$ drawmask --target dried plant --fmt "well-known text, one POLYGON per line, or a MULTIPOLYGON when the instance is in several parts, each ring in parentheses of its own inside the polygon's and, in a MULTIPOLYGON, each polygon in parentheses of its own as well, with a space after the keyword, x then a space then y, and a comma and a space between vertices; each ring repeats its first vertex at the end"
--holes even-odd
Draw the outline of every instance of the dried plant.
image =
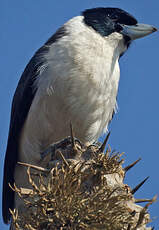
POLYGON ((126 172, 137 163, 140 159, 124 169, 122 167, 123 159, 122 154, 116 153, 112 153, 110 147, 103 153, 107 140, 99 148, 99 144, 87 146, 85 146, 78 140, 73 137, 73 130, 72 137, 64 139, 60 142, 53 145, 46 151, 43 161, 47 161, 47 167, 43 168, 22 163, 24 167, 28 167, 27 171, 31 189, 13 187, 14 189, 24 201, 26 208, 26 212, 22 214, 15 210, 11 211, 14 225, 17 230, 25 229, 26 230, 82 230, 87 229, 96 230, 100 229, 107 230, 144 230, 152 229, 145 226, 151 221, 147 210, 148 206, 156 200, 156 196, 151 200, 143 199, 135 200, 133 194, 145 181, 139 184, 134 190, 123 183, 126 172), (134 202, 148 202, 145 207, 141 207, 134 202))

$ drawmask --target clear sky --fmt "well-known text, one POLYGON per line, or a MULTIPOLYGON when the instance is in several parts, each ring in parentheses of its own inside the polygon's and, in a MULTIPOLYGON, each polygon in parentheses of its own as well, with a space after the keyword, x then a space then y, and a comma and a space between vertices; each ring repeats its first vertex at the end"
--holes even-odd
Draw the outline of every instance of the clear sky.
MULTIPOLYGON (((151 177, 135 196, 138 198, 150 198, 156 194, 159 194, 159 120, 159 74, 158 70, 159 64, 159 33, 155 33, 151 35, 134 42, 126 54, 122 57, 120 62, 121 70, 121 75, 118 98, 118 103, 119 109, 112 122, 110 127, 111 131, 111 136, 109 142, 112 148, 125 153, 125 165, 126 165, 141 157, 142 161, 131 171, 128 174, 125 182, 133 187, 147 176, 151 177)), ((0 90, 0 103, 1 107, 0 116, 0 159, 1 163, 0 172, 0 189, 2 186, 3 164, 9 125, 11 104, 12 98, 19 79, 27 63, 34 53, 56 30, 60 26, 69 19, 79 14, 84 9, 100 6, 105 7, 110 6, 122 8, 135 16, 139 22, 151 24, 159 28, 159 0, 135 0, 131 1, 125 0, 106 0, 85 0, 81 1, 77 0, 71 0, 67 1, 63 0, 22 0, 1 0, 0 15, 0 75, 1 79, 0 90)), ((158 230, 159 224, 159 203, 157 202, 150 209, 151 217, 154 219, 153 224, 158 230)), ((1 216, 0 221, 0 230, 5 230, 9 227, 4 225, 1 216)))

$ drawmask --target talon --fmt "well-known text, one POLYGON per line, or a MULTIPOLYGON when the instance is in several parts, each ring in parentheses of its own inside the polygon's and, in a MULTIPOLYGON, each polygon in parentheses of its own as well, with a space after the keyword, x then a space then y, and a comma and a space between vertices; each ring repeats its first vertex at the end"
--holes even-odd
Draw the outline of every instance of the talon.
MULTIPOLYGON (((67 148, 65 147, 69 145, 73 142, 71 142, 71 137, 69 137, 62 140, 63 141, 56 142, 50 145, 47 149, 40 153, 41 157, 41 161, 43 161, 50 156, 50 160, 52 160, 55 155, 56 150, 60 148, 62 149, 67 148)), ((76 141, 76 138, 73 139, 76 141)), ((79 142, 80 144, 80 141, 79 142)))
POLYGON ((40 153, 41 159, 42 162, 47 156, 48 158, 48 154, 49 156, 52 152, 52 146, 48 146, 50 147, 44 151, 40 153))

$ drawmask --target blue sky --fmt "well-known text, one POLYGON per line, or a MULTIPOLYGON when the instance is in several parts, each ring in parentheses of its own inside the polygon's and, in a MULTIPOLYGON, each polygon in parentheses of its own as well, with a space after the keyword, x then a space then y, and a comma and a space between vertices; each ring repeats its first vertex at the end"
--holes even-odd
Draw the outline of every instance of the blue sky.
MULTIPOLYGON (((150 198, 156 194, 159 194, 159 150, 158 146, 159 142, 159 105, 158 101, 159 97, 159 75, 158 71, 159 61, 159 33, 155 33, 151 35, 136 41, 134 43, 120 61, 121 71, 121 75, 118 98, 118 103, 119 109, 112 122, 110 127, 111 131, 111 136, 109 142, 112 148, 125 153, 125 165, 126 165, 141 157, 142 161, 131 171, 127 175, 125 182, 133 187, 147 176, 151 177, 135 196, 138 198, 150 198)), ((159 1, 155 0, 148 1, 144 0, 123 1, 115 0, 108 1, 100 0, 89 0, 77 1, 71 0, 67 1, 61 0, 26 0, 28 1, 16 0, 12 1, 8 0, 1 0, 0 19, 0 26, 1 30, 0 41, 0 60, 1 65, 0 70, 1 81, 0 88, 0 103, 1 107, 0 118, 0 159, 1 163, 0 172, 0 189, 2 186, 3 164, 7 139, 12 98, 19 79, 27 63, 34 53, 56 30, 60 26, 66 21, 74 16, 79 15, 82 10, 98 6, 108 6, 119 7, 126 10, 137 18, 139 22, 151 24, 159 28, 159 1)), ((159 227, 159 205, 157 201, 149 210, 153 219, 153 226, 159 227)), ((0 221, 0 229, 8 230, 8 226, 4 225, 1 216, 0 221)))

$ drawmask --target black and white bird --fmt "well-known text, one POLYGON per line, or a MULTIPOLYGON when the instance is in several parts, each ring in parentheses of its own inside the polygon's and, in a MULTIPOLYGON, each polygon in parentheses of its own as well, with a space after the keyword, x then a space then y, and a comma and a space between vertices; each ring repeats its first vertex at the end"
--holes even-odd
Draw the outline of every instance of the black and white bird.
POLYGON ((18 187, 25 187, 29 186, 25 168, 17 164, 18 161, 29 163, 36 165, 40 162, 42 152, 51 144, 69 135, 69 125, 71 120, 77 138, 84 142, 92 143, 97 140, 102 133, 107 131, 108 124, 111 120, 117 104, 116 99, 120 74, 119 59, 128 48, 133 40, 143 37, 158 30, 152 26, 144 24, 138 24, 137 20, 130 14, 118 8, 95 8, 86 10, 79 16, 73 18, 64 24, 34 55, 25 69, 19 82, 13 99, 9 134, 4 167, 3 194, 3 218, 5 223, 9 223, 11 217, 9 209, 17 208, 21 208, 22 202, 9 187, 9 182, 13 187, 14 181, 18 187))

